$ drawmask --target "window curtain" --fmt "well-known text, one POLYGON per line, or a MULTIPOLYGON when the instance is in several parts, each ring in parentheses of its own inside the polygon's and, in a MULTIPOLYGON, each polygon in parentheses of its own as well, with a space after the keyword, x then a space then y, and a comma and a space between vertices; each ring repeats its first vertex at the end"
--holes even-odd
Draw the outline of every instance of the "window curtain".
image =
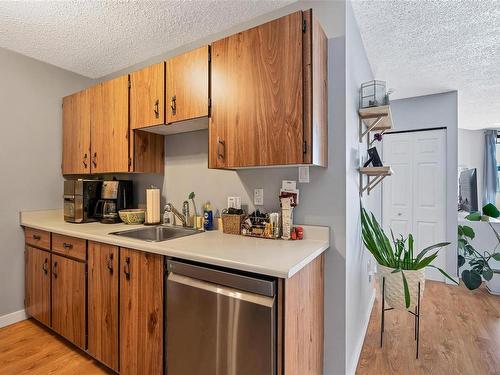
POLYGON ((485 133, 485 144, 484 167, 484 190, 483 205, 490 203, 495 204, 496 200, 497 189, 498 183, 498 175, 496 154, 496 150, 497 130, 486 130, 485 133))

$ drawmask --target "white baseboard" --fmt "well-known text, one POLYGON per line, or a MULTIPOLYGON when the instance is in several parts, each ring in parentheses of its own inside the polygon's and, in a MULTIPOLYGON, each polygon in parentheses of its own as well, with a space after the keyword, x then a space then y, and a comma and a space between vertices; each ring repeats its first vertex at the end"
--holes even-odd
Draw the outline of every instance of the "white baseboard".
POLYGON ((23 310, 15 311, 15 312, 0 316, 0 328, 10 325, 23 320, 26 320, 28 317, 24 309, 23 310))
POLYGON ((375 291, 374 289, 370 300, 364 321, 363 326, 363 333, 360 337, 356 345, 354 355, 351 362, 347 364, 347 370, 346 374, 355 375, 360 356, 363 348, 364 341, 368 327, 372 310, 374 305, 375 299, 375 291))

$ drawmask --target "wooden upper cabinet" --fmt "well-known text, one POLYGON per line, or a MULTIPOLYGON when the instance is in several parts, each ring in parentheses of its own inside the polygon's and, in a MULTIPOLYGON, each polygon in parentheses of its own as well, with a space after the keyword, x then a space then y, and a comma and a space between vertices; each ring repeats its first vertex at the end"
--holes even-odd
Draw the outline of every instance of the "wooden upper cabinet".
POLYGON ((28 246, 26 246, 25 255, 25 306, 27 314, 49 327, 51 324, 51 296, 50 292, 51 286, 51 255, 49 252, 28 246))
POLYGON ((92 153, 91 157, 92 169, 92 173, 110 173, 129 172, 129 141, 128 106, 129 102, 128 93, 128 76, 122 76, 115 79, 101 83, 90 88, 91 116, 91 137, 92 153))
POLYGON ((52 329, 79 347, 85 350, 85 322, 86 300, 86 284, 85 263, 69 259, 58 255, 52 254, 52 264, 51 268, 52 272, 52 329))
POLYGON ((75 174, 87 174, 91 173, 90 158, 90 109, 89 94, 88 89, 63 98, 63 142, 62 147, 63 151, 62 156, 62 175, 75 174))
POLYGON ((118 266, 119 258, 119 250, 117 246, 108 245, 89 241, 88 256, 88 352, 95 358, 104 363, 115 371, 118 371, 118 355, 119 347, 118 343, 119 275, 119 270, 118 266))
POLYGON ((120 248, 120 332, 120 374, 142 374, 159 375, 163 373, 163 290, 164 260, 163 256, 124 248, 120 248))
POLYGON ((209 46, 204 46, 199 48, 167 60, 166 65, 167 78, 166 79, 167 86, 166 91, 167 123, 170 123, 208 116, 209 100, 209 46))
MULTIPOLYGON (((312 11, 300 11, 214 42, 211 48, 212 55, 211 68, 211 117, 209 127, 209 168, 230 168, 277 165, 304 164, 315 164, 310 156, 311 148, 326 146, 326 136, 314 129, 312 108, 315 100, 320 99, 326 102, 326 98, 313 98, 313 68, 311 60, 315 55, 311 29, 312 11), (315 135, 321 134, 321 139, 315 135)), ((316 122, 316 126, 326 134, 326 115, 316 122)), ((326 59, 326 51, 318 58, 326 59)))
POLYGON ((137 129, 151 126, 160 125, 165 123, 165 63, 163 62, 148 67, 130 74, 130 113, 131 129, 137 129))

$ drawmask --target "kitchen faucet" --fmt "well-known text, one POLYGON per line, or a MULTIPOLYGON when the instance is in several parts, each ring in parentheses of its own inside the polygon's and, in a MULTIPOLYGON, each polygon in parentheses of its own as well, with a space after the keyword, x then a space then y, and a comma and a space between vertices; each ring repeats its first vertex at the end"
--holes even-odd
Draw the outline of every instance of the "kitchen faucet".
POLYGON ((187 227, 188 226, 189 218, 189 203, 186 201, 183 202, 182 214, 174 207, 172 203, 167 203, 165 207, 165 211, 171 211, 181 222, 183 227, 187 227))

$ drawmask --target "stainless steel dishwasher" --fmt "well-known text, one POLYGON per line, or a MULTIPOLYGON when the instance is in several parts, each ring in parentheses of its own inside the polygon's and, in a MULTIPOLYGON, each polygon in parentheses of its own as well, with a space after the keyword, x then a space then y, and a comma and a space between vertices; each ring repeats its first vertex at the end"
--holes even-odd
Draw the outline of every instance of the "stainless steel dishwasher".
POLYGON ((168 273, 166 281, 167 304, 166 331, 166 358, 168 375, 273 375, 276 371, 276 313, 275 308, 276 284, 274 280, 249 276, 171 260, 167 261, 168 273))

